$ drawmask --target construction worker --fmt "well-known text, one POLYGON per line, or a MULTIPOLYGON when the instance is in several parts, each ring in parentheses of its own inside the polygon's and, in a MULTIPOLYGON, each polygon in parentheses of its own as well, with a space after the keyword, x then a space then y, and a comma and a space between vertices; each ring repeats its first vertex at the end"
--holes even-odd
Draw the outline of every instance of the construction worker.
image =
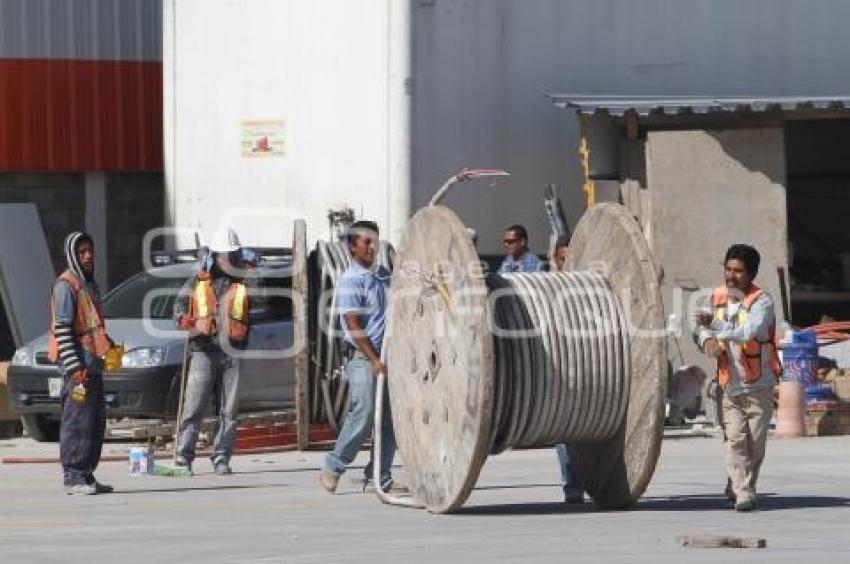
POLYGON ((516 224, 509 227, 503 232, 503 244, 507 254, 500 266, 498 271, 500 274, 516 272, 532 272, 541 270, 541 263, 538 257, 528 249, 528 237, 527 230, 521 225, 516 224))
POLYGON ((781 371, 775 340, 775 317, 772 297, 753 283, 759 267, 760 256, 756 249, 748 245, 736 244, 727 249, 724 262, 725 284, 712 292, 712 312, 697 312, 695 336, 702 351, 717 359, 717 383, 722 391, 722 411, 727 474, 731 482, 731 496, 736 511, 750 511, 757 508, 757 480, 764 457, 768 428, 774 408, 774 388, 781 371))
POLYGON ((81 231, 75 231, 67 236, 63 246, 67 267, 54 284, 50 307, 52 319, 49 334, 48 356, 52 362, 59 364, 63 379, 61 398, 62 406, 60 433, 60 455, 63 472, 65 492, 70 495, 87 495, 111 493, 114 488, 96 481, 94 474, 100 460, 105 430, 105 407, 103 381, 103 363, 112 342, 106 333, 98 288, 94 280, 94 245, 91 236, 81 231))
POLYGON ((239 359, 238 352, 246 347, 250 328, 249 317, 250 302, 246 282, 241 275, 240 247, 235 233, 231 230, 226 237, 217 238, 210 247, 210 253, 202 261, 198 273, 185 283, 174 304, 174 317, 179 327, 189 331, 188 344, 191 354, 181 421, 181 435, 177 438, 175 464, 192 470, 200 422, 212 399, 218 416, 218 423, 213 444, 212 464, 216 475, 228 475, 232 473, 230 464, 235 438, 238 411, 239 359))
MULTIPOLYGON (((334 448, 327 456, 319 477, 321 486, 331 494, 336 491, 340 477, 356 456, 365 440, 371 435, 373 426, 376 377, 386 370, 381 355, 386 319, 390 273, 375 260, 378 243, 378 226, 372 221, 357 221, 350 226, 347 236, 349 247, 353 260, 340 279, 336 291, 338 310, 345 335, 343 353, 345 360, 344 372, 349 386, 350 408, 334 448)), ((407 491, 394 482, 391 473, 391 465, 396 448, 388 394, 385 387, 382 421, 380 472, 380 485, 383 491, 401 493, 407 491)), ((364 488, 372 480, 374 459, 370 453, 370 459, 365 469, 364 488)))
MULTIPOLYGON (((558 459, 565 499, 565 503, 570 504, 578 504, 584 502, 584 487, 572 466, 566 444, 557 444, 555 447, 558 459)), ((569 245, 569 237, 562 236, 557 239, 551 258, 551 263, 553 271, 560 272, 567 270, 568 249, 569 245)))

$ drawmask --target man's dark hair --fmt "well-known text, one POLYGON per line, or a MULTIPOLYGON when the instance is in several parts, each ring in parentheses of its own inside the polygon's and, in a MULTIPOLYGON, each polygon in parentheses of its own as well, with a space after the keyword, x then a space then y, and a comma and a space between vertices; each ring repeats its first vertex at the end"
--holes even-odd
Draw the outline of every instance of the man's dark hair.
POLYGON ((754 279, 758 272, 760 261, 760 255, 754 247, 744 244, 734 244, 728 248, 724 260, 724 264, 731 259, 741 260, 745 265, 748 274, 754 279))
POLYGON ((362 230, 372 230, 376 235, 380 233, 376 222, 368 220, 360 220, 351 224, 348 229, 346 236, 349 246, 353 245, 362 230))
POLYGON ((527 231, 524 226, 517 224, 507 227, 506 231, 513 231, 519 239, 524 239, 527 243, 528 239, 528 235, 527 231))
POLYGON ((561 248, 567 247, 569 246, 570 240, 568 236, 563 235, 558 237, 555 244, 555 252, 561 248))

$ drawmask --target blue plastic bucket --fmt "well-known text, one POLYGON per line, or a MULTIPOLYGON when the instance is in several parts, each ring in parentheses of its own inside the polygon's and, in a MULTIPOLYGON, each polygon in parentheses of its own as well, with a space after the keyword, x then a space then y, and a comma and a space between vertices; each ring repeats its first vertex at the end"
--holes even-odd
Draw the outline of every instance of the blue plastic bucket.
POLYGON ((816 385, 808 386, 805 389, 806 402, 817 401, 825 401, 834 399, 834 394, 831 387, 823 384, 816 385))
POLYGON ((792 342, 784 344, 782 349, 783 381, 797 382, 805 386, 810 386, 816 383, 818 364, 818 347, 815 333, 809 330, 793 333, 792 342))

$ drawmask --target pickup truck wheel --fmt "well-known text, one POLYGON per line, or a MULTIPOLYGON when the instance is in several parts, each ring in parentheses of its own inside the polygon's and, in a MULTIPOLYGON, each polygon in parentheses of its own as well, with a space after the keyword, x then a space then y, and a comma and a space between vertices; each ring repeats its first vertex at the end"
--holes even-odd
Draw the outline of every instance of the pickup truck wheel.
POLYGON ((60 421, 49 418, 45 415, 33 414, 23 414, 21 418, 24 428, 28 436, 38 442, 57 442, 59 439, 60 421))

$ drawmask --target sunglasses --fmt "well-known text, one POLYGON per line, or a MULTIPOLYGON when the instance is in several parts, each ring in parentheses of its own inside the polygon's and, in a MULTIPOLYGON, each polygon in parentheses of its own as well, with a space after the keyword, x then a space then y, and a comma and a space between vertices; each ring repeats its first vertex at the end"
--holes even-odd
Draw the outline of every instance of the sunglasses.
POLYGON ((511 239, 505 239, 503 240, 503 244, 508 245, 513 244, 519 241, 521 239, 515 238, 511 239))

